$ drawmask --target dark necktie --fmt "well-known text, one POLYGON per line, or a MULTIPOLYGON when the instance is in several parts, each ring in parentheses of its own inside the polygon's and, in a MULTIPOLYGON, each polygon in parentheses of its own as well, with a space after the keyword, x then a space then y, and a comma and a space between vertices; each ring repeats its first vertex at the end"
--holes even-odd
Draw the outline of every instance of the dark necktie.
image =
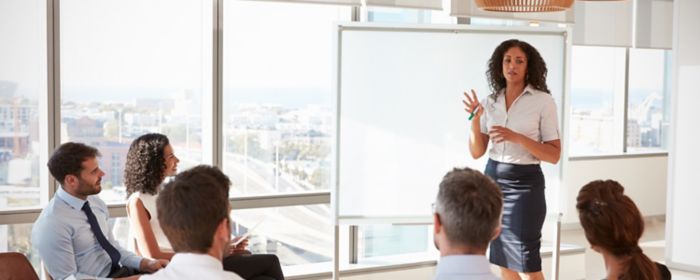
POLYGON ((91 229, 95 236, 98 242, 101 246, 108 254, 112 261, 110 274, 111 274, 119 269, 119 262, 121 255, 115 247, 111 245, 104 235, 97 221, 96 217, 89 206, 89 202, 86 201, 81 210, 85 212, 91 229))

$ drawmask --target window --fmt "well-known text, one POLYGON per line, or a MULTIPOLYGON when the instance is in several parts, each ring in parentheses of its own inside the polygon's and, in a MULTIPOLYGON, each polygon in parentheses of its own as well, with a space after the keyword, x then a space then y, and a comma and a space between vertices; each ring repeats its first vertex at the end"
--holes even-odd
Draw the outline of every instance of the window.
POLYGON ((572 73, 571 108, 569 134, 570 156, 604 155, 634 152, 647 152, 662 151, 666 148, 669 126, 668 98, 670 73, 669 69, 670 51, 649 49, 632 49, 605 47, 573 46, 571 64, 572 73))
MULTIPOLYGON (((0 2, 0 37, 3 41, 0 45, 0 103, 0 211, 26 207, 41 207, 41 198, 40 177, 44 172, 40 163, 41 143, 46 143, 46 126, 46 122, 40 122, 40 115, 47 113, 40 110, 39 104, 45 102, 47 86, 46 27, 46 3, 42 1, 9 0, 0 2)), ((0 239, 5 236, 0 232, 0 239)))
POLYGON ((40 271, 40 265, 41 261, 38 252, 30 244, 32 224, 30 223, 26 223, 24 224, 0 225, 0 252, 18 252, 24 254, 28 259, 36 271, 40 271))
POLYGON ((570 155, 587 155, 621 153, 623 149, 622 145, 624 89, 625 85, 625 48, 618 48, 575 46, 572 51, 571 66, 571 107, 569 135, 570 155))
POLYGON ((446 11, 441 11, 400 8, 376 7, 369 7, 367 10, 367 20, 370 22, 399 23, 415 23, 422 24, 426 23, 443 24, 452 24, 456 23, 456 18, 451 17, 446 11))
POLYGON ((322 5, 259 2, 255 1, 226 1, 224 7, 224 102, 224 170, 233 182, 232 195, 283 193, 322 190, 328 190, 333 159, 331 153, 335 122, 335 105, 332 101, 335 94, 333 83, 333 21, 350 21, 350 8, 322 5))
POLYGON ((667 148, 667 138, 669 134, 669 125, 670 115, 667 109, 669 105, 668 96, 670 80, 670 55, 670 51, 649 49, 630 49, 629 58, 629 87, 627 129, 627 152, 634 152, 657 151, 667 148))
POLYGON ((61 142, 76 141, 94 146, 101 151, 100 165, 104 173, 100 197, 108 203, 121 202, 126 199, 125 188, 122 184, 122 173, 131 141, 144 133, 157 132, 167 135, 180 161, 180 171, 203 162, 204 154, 203 146, 207 145, 207 128, 202 122, 209 117, 202 108, 211 108, 204 96, 211 96, 212 46, 212 7, 209 1, 186 0, 128 1, 105 0, 97 1, 67 0, 61 2, 61 142), (124 14, 129 14, 129 20, 123 20, 124 14))
POLYGON ((249 249, 254 253, 268 253, 277 255, 283 266, 292 266, 328 262, 332 261, 333 253, 333 228, 330 222, 330 205, 325 204, 311 205, 256 209, 233 210, 231 215, 233 229, 232 234, 236 236, 246 233, 249 229, 253 228, 249 240, 249 249))
POLYGON ((372 225, 370 226, 363 226, 359 228, 360 232, 360 257, 366 258, 413 253, 420 253, 428 251, 429 248, 434 248, 428 244, 432 244, 432 226, 424 225, 397 226, 389 225, 372 225))

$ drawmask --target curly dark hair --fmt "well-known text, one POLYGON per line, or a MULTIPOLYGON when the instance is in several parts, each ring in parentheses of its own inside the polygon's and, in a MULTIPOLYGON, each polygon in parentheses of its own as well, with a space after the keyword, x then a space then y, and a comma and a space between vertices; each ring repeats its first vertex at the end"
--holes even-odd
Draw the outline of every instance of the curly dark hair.
POLYGON ((486 73, 490 88, 495 95, 506 87, 506 80, 503 74, 503 61, 504 55, 511 47, 517 47, 525 53, 527 58, 527 71, 525 79, 526 84, 529 84, 536 89, 545 92, 550 93, 546 83, 547 70, 545 62, 537 50, 533 46, 526 42, 515 39, 511 39, 501 43, 494 51, 488 62, 488 69, 486 73))
POLYGON ((133 193, 138 191, 149 194, 156 195, 158 186, 164 181, 165 161, 164 149, 169 144, 169 140, 166 135, 155 133, 149 133, 141 136, 134 140, 130 146, 126 160, 126 165, 124 173, 124 183, 126 187, 127 197, 133 193))

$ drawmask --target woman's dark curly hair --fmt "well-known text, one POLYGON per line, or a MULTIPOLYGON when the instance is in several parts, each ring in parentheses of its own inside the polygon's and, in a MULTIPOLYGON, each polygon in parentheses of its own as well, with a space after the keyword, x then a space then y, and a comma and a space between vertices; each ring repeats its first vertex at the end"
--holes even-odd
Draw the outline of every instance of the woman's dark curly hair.
POLYGON ((526 42, 515 39, 511 39, 501 43, 494 51, 488 63, 488 69, 486 73, 490 88, 494 94, 497 94, 506 87, 506 80, 503 74, 503 63, 504 55, 511 47, 517 47, 525 53, 527 58, 527 71, 525 79, 525 83, 530 85, 536 89, 545 92, 550 93, 547 87, 546 82, 547 71, 546 64, 537 50, 531 45, 526 42))
POLYGON ((156 133, 152 133, 143 135, 134 140, 129 149, 126 160, 126 165, 124 173, 124 183, 126 187, 127 197, 133 193, 138 191, 149 194, 156 195, 158 186, 164 181, 165 161, 164 149, 169 143, 169 139, 164 135, 156 133))

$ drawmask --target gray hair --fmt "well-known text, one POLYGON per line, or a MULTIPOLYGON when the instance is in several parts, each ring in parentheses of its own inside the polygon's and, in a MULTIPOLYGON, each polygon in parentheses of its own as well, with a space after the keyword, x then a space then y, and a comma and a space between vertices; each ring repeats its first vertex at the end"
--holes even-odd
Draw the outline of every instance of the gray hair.
POLYGON ((468 168, 455 168, 444 176, 440 184, 436 202, 436 212, 445 231, 448 240, 453 243, 478 248, 486 248, 500 222, 503 203, 502 194, 499 186, 490 178, 475 170, 468 168))

